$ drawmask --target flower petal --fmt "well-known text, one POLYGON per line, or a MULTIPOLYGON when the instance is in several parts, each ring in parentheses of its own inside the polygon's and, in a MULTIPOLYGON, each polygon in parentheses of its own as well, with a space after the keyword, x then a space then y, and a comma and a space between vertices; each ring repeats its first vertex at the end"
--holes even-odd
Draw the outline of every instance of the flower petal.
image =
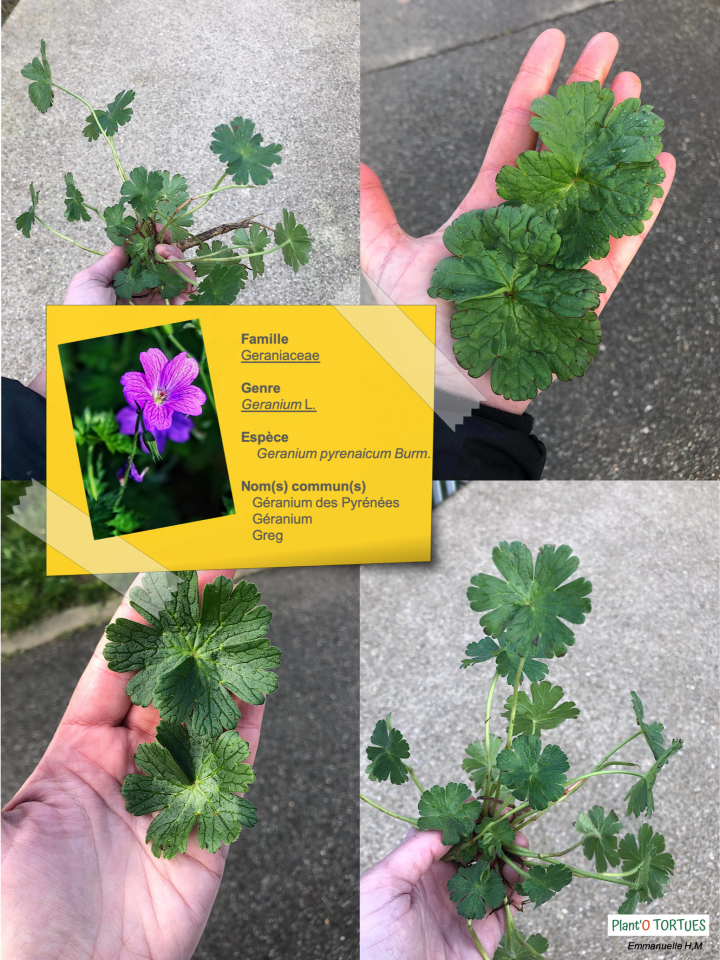
POLYGON ((148 351, 140 353, 140 361, 144 369, 150 393, 156 389, 160 382, 164 371, 168 364, 168 360, 163 351, 158 348, 150 348, 148 351))
POLYGON ((172 400, 174 391, 187 386, 198 376, 199 371, 198 362, 183 352, 172 359, 167 365, 163 372, 160 386, 165 389, 168 399, 172 400))
POLYGON ((167 438, 177 443, 185 442, 189 439, 193 426, 193 422, 184 414, 176 411, 173 414, 171 426, 167 434, 167 438))
POLYGON ((141 408, 151 399, 151 396, 145 375, 138 372, 128 372, 123 375, 120 380, 126 400, 132 409, 134 409, 137 402, 141 408))
POLYGON ((166 403, 158 406, 155 402, 148 402, 144 408, 143 415, 146 428, 155 435, 157 431, 168 431, 172 422, 172 406, 166 403))
POLYGON ((183 413, 196 416, 202 413, 202 406, 207 400, 206 394, 199 388, 191 385, 192 386, 186 386, 174 391, 170 400, 165 406, 165 409, 170 408, 183 413))
POLYGON ((134 407, 126 406, 115 414, 115 418, 118 424, 119 432, 131 436, 134 434, 137 417, 137 413, 134 407))

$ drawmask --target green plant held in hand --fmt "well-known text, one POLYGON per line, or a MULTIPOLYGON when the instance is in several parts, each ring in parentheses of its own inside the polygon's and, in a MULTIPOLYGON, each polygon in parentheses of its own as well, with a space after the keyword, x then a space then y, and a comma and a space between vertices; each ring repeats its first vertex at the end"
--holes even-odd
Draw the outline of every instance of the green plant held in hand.
POLYGON ((582 375, 598 352, 601 335, 596 313, 604 287, 592 272, 583 268, 592 259, 602 259, 610 253, 609 238, 641 234, 650 215, 650 203, 664 194, 659 185, 666 176, 656 157, 662 149, 663 121, 635 97, 614 106, 614 93, 594 81, 561 85, 556 96, 546 95, 533 101, 531 125, 548 149, 521 153, 516 166, 504 165, 496 177, 497 194, 506 201, 496 208, 466 212, 445 229, 444 243, 453 256, 440 260, 433 273, 428 296, 455 302, 458 309, 450 321, 456 359, 474 378, 491 370, 491 389, 507 399, 528 400, 551 385, 553 375, 564 381, 582 375))
POLYGON ((109 625, 104 655, 110 668, 118 672, 137 671, 126 687, 132 702, 144 706, 154 705, 161 716, 156 742, 139 744, 134 761, 143 773, 126 775, 122 789, 128 811, 137 816, 160 811, 148 827, 146 838, 155 856, 169 858, 185 851, 189 834, 197 823, 199 846, 212 852, 237 838, 243 826, 252 827, 257 821, 255 806, 236 794, 245 791, 256 776, 248 762, 249 746, 234 729, 241 713, 228 690, 247 703, 260 704, 277 688, 277 676, 269 671, 280 663, 281 654, 265 637, 271 616, 254 585, 241 580, 237 585, 222 575, 204 587, 201 605, 197 571, 174 573, 149 573, 130 593, 130 605, 147 623, 120 618, 109 625))
MULTIPOLYGON (((110 242, 125 248, 130 264, 115 274, 114 282, 117 298, 132 303, 134 298, 160 296, 168 302, 185 291, 188 283, 194 288, 188 304, 233 304, 251 271, 253 279, 264 272, 264 257, 280 250, 284 260, 295 272, 310 259, 311 241, 305 228, 296 222, 294 214, 285 209, 274 230, 257 222, 255 215, 193 233, 194 215, 220 191, 266 185, 273 177, 272 166, 281 163, 279 143, 264 144, 252 121, 239 116, 213 130, 210 148, 227 167, 211 189, 191 197, 184 177, 139 166, 126 173, 116 149, 115 135, 132 119, 134 90, 121 91, 105 109, 93 109, 88 101, 53 81, 44 41, 40 41, 41 54, 24 67, 21 74, 31 82, 28 90, 31 102, 44 114, 53 106, 55 88, 79 100, 89 111, 83 133, 89 143, 104 138, 112 154, 121 182, 119 201, 101 210, 86 201, 71 172, 65 175, 65 217, 69 222, 90 221, 92 211, 103 223, 110 242), (165 259, 155 249, 159 242, 173 242, 182 252, 197 246, 194 256, 186 259, 165 259), (198 279, 192 281, 176 266, 179 262, 191 264, 198 279), (228 246, 215 238, 230 233, 234 234, 228 246)), ((98 256, 103 254, 59 233, 38 216, 39 192, 30 184, 31 207, 16 219, 16 228, 28 238, 36 221, 57 235, 98 256)))
POLYGON ((408 762, 411 751, 401 732, 392 726, 391 715, 377 723, 367 750, 369 779, 403 784, 411 777, 420 791, 417 819, 387 810, 361 794, 363 800, 382 812, 414 825, 418 830, 441 830, 443 843, 451 847, 443 859, 459 865, 448 883, 449 896, 468 923, 468 934, 482 957, 489 960, 471 922, 501 909, 505 915, 505 932, 495 960, 542 958, 549 945, 539 933, 527 937, 519 931, 510 908, 532 903, 536 909, 579 877, 617 884, 624 895, 617 912, 628 914, 662 896, 675 867, 672 856, 666 852, 664 838, 647 823, 621 837, 623 826, 615 812, 596 805, 579 814, 573 826, 582 838, 560 853, 539 853, 516 844, 516 834, 600 776, 629 776, 633 784, 625 796, 627 816, 651 818, 654 811, 653 787, 660 771, 682 747, 682 740, 674 740, 666 747, 662 723, 645 721, 643 702, 634 690, 629 693, 637 729, 610 750, 587 772, 568 778, 570 761, 559 745, 543 742, 545 734, 581 713, 573 701, 563 701, 563 688, 543 679, 553 658, 565 656, 576 640, 570 624, 582 624, 590 610, 591 583, 582 578, 570 579, 580 564, 569 546, 543 545, 535 560, 525 544, 503 542, 493 550, 493 562, 502 576, 474 575, 467 593, 472 610, 482 613, 480 624, 487 636, 467 647, 463 668, 491 662, 495 668, 486 701, 483 736, 469 745, 461 767, 470 777, 476 796, 466 784, 454 782, 423 789, 408 762), (490 730, 493 697, 501 677, 513 687, 502 714, 508 725, 505 738, 490 730), (654 762, 644 774, 635 763, 617 760, 616 753, 638 737, 644 738, 654 762), (580 846, 591 869, 572 865, 562 859, 580 846), (522 877, 514 892, 501 872, 509 865, 522 877), (526 679, 531 680, 529 694, 519 688, 526 679))

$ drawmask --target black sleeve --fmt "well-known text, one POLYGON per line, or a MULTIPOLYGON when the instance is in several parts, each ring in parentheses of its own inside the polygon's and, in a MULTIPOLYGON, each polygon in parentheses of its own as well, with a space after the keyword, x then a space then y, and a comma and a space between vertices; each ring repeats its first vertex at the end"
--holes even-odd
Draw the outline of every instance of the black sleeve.
POLYGON ((545 464, 546 454, 544 443, 531 434, 533 419, 529 414, 515 415, 483 405, 475 409, 453 431, 436 413, 434 419, 434 447, 433 478, 439 480, 539 480, 545 464))
POLYGON ((2 480, 25 480, 34 479, 46 481, 46 403, 45 398, 17 381, 2 377, 2 480))

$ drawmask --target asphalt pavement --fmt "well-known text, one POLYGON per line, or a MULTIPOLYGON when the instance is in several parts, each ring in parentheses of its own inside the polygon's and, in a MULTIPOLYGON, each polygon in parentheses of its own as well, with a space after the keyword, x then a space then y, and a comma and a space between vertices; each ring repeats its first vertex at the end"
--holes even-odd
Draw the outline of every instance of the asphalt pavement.
MULTIPOLYGON (((194 955, 195 960, 271 960, 304 957, 322 960, 354 960, 357 956, 357 899, 358 847, 357 778, 359 576, 357 567, 268 569, 251 576, 273 614, 269 637, 283 651, 279 690, 268 699, 252 794, 260 819, 254 830, 245 830, 230 852, 222 884, 207 926, 194 955)), ((83 631, 7 659, 2 668, 2 801, 9 800, 38 763, 63 713, 72 691, 102 633, 96 629, 83 631)))
POLYGON ((264 141, 283 144, 282 165, 273 167, 274 178, 266 187, 220 192, 197 216, 195 229, 206 229, 253 214, 273 228, 286 206, 314 239, 310 263, 295 274, 278 254, 268 257, 265 275, 248 282, 237 303, 254 304, 356 303, 359 289, 359 93, 359 5, 355 0, 245 1, 240 5, 207 0, 201 4, 178 0, 169 7, 130 0, 119 4, 104 0, 22 0, 2 28, 3 375, 28 383, 44 362, 45 305, 62 303, 71 275, 97 259, 36 225, 29 240, 16 231, 15 218, 30 206, 29 183, 40 193, 39 215, 53 228, 101 252, 110 246, 99 221, 69 224, 64 218, 65 174, 70 170, 85 199, 100 210, 119 201, 120 181, 105 141, 89 144, 82 133, 88 108, 56 89, 54 106, 42 116, 30 102, 21 68, 39 54, 39 41, 45 38, 53 80, 99 107, 109 103, 121 89, 134 89, 133 118, 114 138, 127 173, 138 165, 184 175, 193 195, 210 189, 222 172, 222 164, 209 148, 212 130, 239 115, 253 120, 264 141))
MULTIPOLYGON (((549 660, 549 677, 580 710, 580 715, 543 734, 543 743, 557 743, 570 759, 569 778, 586 772, 637 728, 629 691, 635 690, 644 703, 646 720, 663 722, 665 739, 682 738, 683 748, 658 775, 651 827, 664 836, 676 868, 663 898, 639 909, 646 914, 710 914, 713 934, 705 939, 701 956, 718 955, 718 746, 718 544, 719 497, 716 485, 663 482, 513 484, 470 483, 433 510, 433 558, 430 563, 363 567, 361 571, 361 771, 366 765, 365 750, 376 721, 389 714, 410 745, 410 761, 423 787, 466 781, 461 765, 466 745, 483 736, 485 700, 494 669, 489 663, 460 670, 466 646, 484 634, 465 596, 472 575, 483 572, 499 576, 492 563, 492 548, 503 540, 521 539, 535 553, 544 543, 569 544, 581 561, 577 574, 592 581, 592 611, 575 630, 576 643, 562 659, 549 660)), ((606 918, 622 902, 615 884, 578 879, 544 905, 524 912, 518 923, 525 934, 542 933, 550 942, 549 959, 619 960, 628 954, 627 939, 606 937, 606 918)), ((588 782, 570 803, 559 805, 526 830, 532 850, 563 851, 579 839, 572 822, 597 803, 617 812, 626 832, 636 833, 642 821, 626 815, 627 776, 603 776, 588 782)), ((361 869, 366 869, 386 854, 405 836, 407 825, 361 805, 361 869)), ((363 792, 382 806, 408 816, 417 816, 418 792, 414 784, 371 783, 362 771, 363 792)), ((512 688, 502 679, 494 697, 491 732, 502 735, 506 726, 500 715, 512 688)), ((625 747, 621 759, 649 768, 652 758, 642 738, 625 747)), ((567 860, 582 869, 590 867, 579 848, 567 860)), ((658 950, 652 955, 669 958, 676 953, 658 950)))
POLYGON ((714 0, 629 0, 595 3, 572 0, 470 3, 465 0, 415 0, 409 3, 363 0, 362 157, 381 178, 402 227, 414 237, 435 231, 450 215, 474 181, 511 83, 532 41, 550 25, 565 32, 568 42, 553 93, 591 36, 600 31, 614 32, 621 44, 609 81, 621 70, 633 70, 643 81, 642 97, 665 121, 664 146, 678 158, 676 181, 655 226, 602 315, 603 342, 600 353, 583 378, 555 384, 530 405, 536 433, 548 446, 545 479, 707 479, 720 477, 720 379, 717 374, 720 303, 719 208, 716 201, 719 167, 716 117, 720 106, 720 9, 714 0))

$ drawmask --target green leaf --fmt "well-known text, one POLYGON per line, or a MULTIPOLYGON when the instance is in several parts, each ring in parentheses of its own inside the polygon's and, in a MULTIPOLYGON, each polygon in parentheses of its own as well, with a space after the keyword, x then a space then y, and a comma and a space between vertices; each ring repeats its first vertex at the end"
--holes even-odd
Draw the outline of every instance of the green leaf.
POLYGON ((89 221, 91 218, 90 214, 83 204, 83 199, 82 195, 75 185, 72 173, 67 173, 64 178, 66 183, 65 216, 68 221, 89 221))
POLYGON ((556 227, 563 241, 554 262, 560 268, 580 267, 591 258, 600 259, 609 254, 609 238, 642 233, 652 199, 664 195, 660 185, 665 175, 656 158, 662 147, 660 136, 665 123, 636 98, 628 98, 614 107, 614 93, 596 81, 561 85, 555 98, 549 94, 534 100, 530 108, 537 115, 529 121, 549 149, 539 152, 532 150, 519 155, 516 167, 504 166, 498 175, 496 186, 500 196, 514 203, 528 203, 540 214, 557 213, 556 227))
MULTIPOLYGON (((674 861, 672 856, 665 851, 664 836, 653 832, 652 826, 646 823, 639 828, 637 840, 633 834, 628 833, 619 843, 619 854, 622 861, 622 872, 637 870, 637 875, 631 874, 626 879, 636 879, 638 898, 643 903, 662 898, 670 878, 674 871, 674 861)), ((634 912, 634 910, 627 910, 619 912, 634 912)))
POLYGON ((617 835, 623 826, 614 811, 610 811, 606 817, 602 806, 595 806, 586 813, 581 813, 574 825, 575 829, 583 835, 582 847, 586 859, 591 860, 595 859, 596 868, 598 872, 606 872, 608 865, 617 866, 620 860, 617 850, 617 835))
POLYGON ((202 277, 206 276, 216 267, 220 265, 225 265, 223 261, 229 260, 234 264, 240 264, 240 255, 219 240, 213 240, 210 244, 204 242, 198 246, 194 256, 199 257, 208 257, 219 258, 220 263, 216 263, 213 259, 204 260, 200 259, 193 263, 193 267, 197 276, 202 277))
POLYGON ((529 898, 534 904, 535 908, 551 899, 560 890, 572 882, 573 876, 571 869, 565 865, 557 864, 550 864, 547 868, 540 866, 532 866, 528 872, 528 876, 516 888, 518 893, 523 897, 529 898))
POLYGON ((171 300, 176 297, 186 289, 187 283, 185 279, 168 265, 160 263, 153 263, 153 269, 158 281, 159 293, 163 298, 171 300))
POLYGON ((664 751, 664 737, 662 732, 664 728, 663 724, 659 722, 654 722, 648 725, 644 721, 644 710, 642 702, 637 694, 631 690, 631 697, 636 718, 645 739, 653 754, 657 761, 664 751))
POLYGON ((482 806, 480 802, 474 800, 467 802, 472 794, 466 785, 452 782, 443 787, 437 785, 423 792, 418 805, 419 813, 418 830, 443 830, 443 844, 451 845, 470 835, 480 814, 482 806))
POLYGON ((478 831, 486 830, 478 839, 478 845, 485 858, 491 861, 496 857, 500 857, 503 845, 515 845, 515 833, 507 820, 494 821, 491 817, 485 817, 479 825, 478 831))
POLYGON ((125 206, 123 201, 115 205, 105 208, 103 213, 106 223, 105 231, 108 237, 113 244, 119 246, 123 246, 125 242, 133 233, 137 225, 137 220, 133 217, 125 215, 125 206))
POLYGON ((636 781, 634 785, 624 798, 628 803, 626 815, 634 814, 638 818, 644 811, 649 820, 654 810, 653 788, 659 771, 668 761, 670 757, 681 749, 683 744, 683 740, 673 740, 670 747, 661 754, 656 761, 642 777, 636 781))
POLYGON ((141 261, 137 260, 131 262, 130 266, 116 273, 113 279, 115 291, 118 298, 128 300, 146 290, 157 288, 160 282, 158 274, 155 270, 149 270, 141 261))
MULTIPOLYGON (((266 230, 254 223, 250 225, 249 233, 244 229, 236 230, 233 236, 233 241, 236 246, 247 249, 249 253, 260 254, 270 242, 270 238, 266 230)), ((249 262, 252 269, 253 279, 264 273, 264 257, 260 255, 249 257, 249 262)))
POLYGON ((248 184, 250 180, 257 185, 264 185, 274 178, 270 166, 281 163, 280 151, 281 145, 273 143, 262 146, 262 135, 254 133, 255 127, 253 122, 238 116, 229 125, 223 124, 217 127, 213 132, 210 148, 227 166, 227 171, 232 177, 235 183, 241 185, 248 184))
POLYGON ((504 749, 498 754, 497 761, 500 781, 509 789, 515 798, 522 801, 528 800, 531 808, 535 810, 545 810, 550 803, 559 799, 563 794, 566 782, 565 774, 569 768, 568 758, 557 745, 547 745, 542 751, 540 738, 523 734, 515 738, 510 749, 504 749))
POLYGON ((74 416, 74 433, 76 442, 78 446, 100 442, 104 443, 110 453, 130 453, 132 448, 132 437, 119 433, 119 426, 112 412, 108 411, 92 411, 86 407, 82 416, 74 416))
MULTIPOLYGON (((571 700, 556 706, 564 694, 561 686, 554 686, 548 681, 530 684, 531 698, 523 691, 518 692, 514 725, 514 733, 540 736, 541 731, 554 729, 567 719, 578 718, 580 711, 571 700)), ((505 702, 505 712, 501 715, 509 721, 512 707, 512 696, 505 702)))
POLYGON ((478 611, 490 610, 479 621, 489 635, 498 638, 507 630, 507 640, 519 656, 544 657, 562 656, 575 641, 573 632, 559 618, 575 624, 583 623, 592 606, 587 596, 593 588, 590 582, 580 577, 560 587, 577 569, 579 562, 569 546, 544 545, 539 551, 534 570, 531 552, 524 544, 516 541, 509 543, 503 542, 493 550, 493 561, 505 580, 483 574, 473 576, 467 594, 471 609, 478 611))
POLYGON ((145 773, 126 775, 121 792, 128 811, 136 816, 161 811, 150 824, 145 838, 155 856, 169 859, 186 851, 188 836, 197 823, 199 846, 215 854, 221 845, 236 840, 243 826, 251 827, 258 821, 254 804, 234 794, 246 791, 255 778, 254 770, 246 761, 249 755, 249 745, 234 731, 227 731, 215 740, 198 735, 190 723, 190 732, 181 725, 161 722, 157 729, 157 742, 139 744, 134 763, 145 773))
POLYGON ((177 573, 176 590, 170 588, 176 577, 163 573, 149 573, 143 578, 142 587, 132 588, 130 605, 148 621, 146 625, 120 618, 108 627, 104 655, 111 669, 119 672, 140 671, 128 682, 127 691, 133 703, 147 707, 152 701, 163 719, 175 724, 184 722, 194 709, 193 722, 198 733, 215 737, 224 729, 234 728, 240 713, 228 690, 249 704, 263 704, 266 695, 277 689, 277 676, 269 671, 279 664, 281 655, 265 636, 271 617, 266 607, 259 605, 260 595, 253 584, 242 581, 233 588, 233 581, 221 576, 205 586, 201 608, 199 598, 197 572, 177 573))
POLYGON ((470 867, 459 867, 457 874, 453 875, 447 883, 451 899, 456 905, 459 915, 469 919, 479 919, 484 918, 488 909, 493 909, 503 902, 506 892, 504 882, 496 871, 492 870, 484 860, 480 859, 470 867))
POLYGON ((107 521, 107 525, 114 535, 119 536, 137 531, 143 519, 137 512, 130 510, 120 510, 112 519, 107 521))
POLYGON ((94 117, 91 113, 86 119, 87 126, 83 129, 83 133, 90 143, 102 136, 102 130, 109 139, 116 134, 119 127, 126 124, 131 119, 133 111, 128 105, 134 100, 135 94, 133 90, 121 91, 107 107, 107 110, 96 110, 94 117))
MULTIPOLYGON (((163 184, 161 198, 157 204, 157 210, 160 221, 167 224, 175 215, 179 208, 189 200, 189 193, 185 178, 179 175, 171 175, 167 170, 162 172, 163 184)), ((189 229, 193 224, 193 218, 190 214, 187 206, 178 215, 169 228, 172 242, 178 241, 187 238, 189 229)))
MULTIPOLYGON (((522 945, 513 937, 510 946, 507 945, 507 938, 504 936, 494 955, 494 960, 535 960, 534 955, 522 945)), ((546 952, 548 948, 548 942, 542 935, 534 934, 527 937, 523 934, 519 933, 524 942, 537 953, 542 954, 546 952)))
POLYGON ((407 767, 403 761, 410 757, 410 750, 400 731, 392 727, 390 713, 386 719, 378 721, 371 737, 372 746, 366 748, 367 757, 371 761, 366 770, 370 780, 377 781, 386 781, 389 777, 391 782, 398 785, 406 782, 409 776, 407 767))
MULTIPOLYGON (((495 667, 500 676, 505 677, 508 684, 513 687, 520 664, 520 659, 513 645, 508 643, 506 635, 504 633, 499 639, 497 645, 489 636, 468 645, 465 652, 468 659, 461 661, 461 668, 465 669, 469 666, 484 662, 496 657, 495 667)), ((547 675, 549 667, 541 661, 530 658, 526 658, 523 666, 520 683, 526 678, 532 682, 541 680, 547 675)))
MULTIPOLYGON (((487 772, 487 756, 484 741, 476 740, 466 747, 467 758, 462 761, 462 769, 469 773, 477 791, 483 793, 485 788, 487 772)), ((496 779, 498 775, 496 764, 496 758, 502 744, 503 739, 490 733, 490 746, 492 763, 491 778, 496 779)))
POLYGON ((28 239, 36 218, 35 211, 39 198, 39 193, 35 191, 33 183, 30 186, 31 206, 27 211, 16 218, 16 228, 28 239))
POLYGON ((239 261, 228 263, 217 263, 207 270, 207 274, 187 302, 188 305, 228 305, 233 303, 241 290, 245 287, 244 281, 247 276, 247 268, 239 261))
POLYGON ((124 201, 129 202, 139 217, 150 217, 154 210, 162 194, 164 185, 163 176, 160 171, 153 171, 149 173, 144 167, 136 167, 130 172, 128 180, 124 182, 121 188, 121 195, 124 201))
POLYGON ((40 40, 41 60, 36 57, 21 70, 21 75, 32 81, 28 89, 29 96, 32 102, 41 113, 46 113, 53 104, 54 93, 51 83, 51 71, 46 56, 46 47, 45 40, 40 40))
POLYGON ((639 892, 633 888, 628 888, 625 898, 618 910, 618 914, 633 914, 636 912, 639 901, 639 892))
POLYGON ((276 244, 280 245, 289 241, 282 249, 283 256, 285 263, 293 268, 294 272, 298 272, 299 266, 307 264, 312 247, 311 241, 305 228, 301 225, 296 223, 294 214, 283 208, 283 218, 282 223, 277 222, 274 234, 276 244))
POLYGON ((558 270, 551 262, 561 242, 553 221, 537 215, 531 207, 504 205, 493 209, 467 212, 452 223, 443 234, 446 247, 456 256, 445 258, 436 265, 428 292, 430 297, 454 301, 459 309, 452 317, 451 332, 456 341, 453 348, 459 364, 473 377, 480 377, 492 367, 491 385, 494 392, 515 400, 531 399, 551 384, 553 374, 565 381, 582 374, 598 351, 600 328, 595 312, 599 304, 599 295, 606 290, 595 275, 585 270, 558 270))

